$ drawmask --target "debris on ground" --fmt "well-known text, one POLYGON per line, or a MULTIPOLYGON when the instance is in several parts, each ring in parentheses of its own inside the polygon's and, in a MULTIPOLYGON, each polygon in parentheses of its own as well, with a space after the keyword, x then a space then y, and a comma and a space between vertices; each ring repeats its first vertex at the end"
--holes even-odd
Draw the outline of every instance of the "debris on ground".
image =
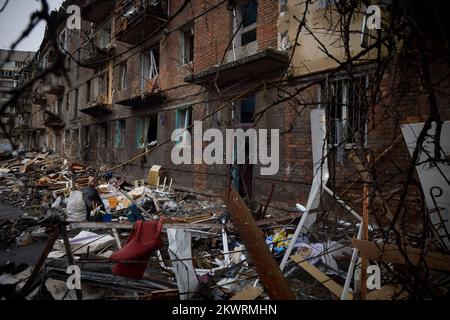
MULTIPOLYGON (((306 207, 299 205, 292 212, 277 216, 276 211, 267 214, 267 203, 249 203, 243 200, 239 204, 246 212, 246 218, 256 231, 248 232, 249 225, 234 225, 241 222, 242 210, 238 210, 239 219, 231 219, 230 211, 239 207, 226 207, 227 200, 174 189, 172 182, 160 184, 159 170, 150 172, 149 185, 142 180, 132 180, 106 173, 79 163, 73 163, 48 153, 28 153, 0 162, 0 202, 26 210, 24 215, 0 220, 0 244, 3 248, 7 246, 27 246, 35 241, 46 240, 47 245, 38 263, 34 266, 7 264, 0 266, 0 298, 48 299, 65 300, 88 299, 267 299, 276 296, 293 297, 306 300, 328 299, 353 298, 359 293, 359 280, 348 277, 348 270, 360 271, 360 264, 353 266, 355 245, 350 235, 357 235, 360 222, 339 218, 326 220, 321 227, 308 225, 308 233, 303 228, 295 237, 296 227, 306 207), (280 277, 287 279, 286 292, 281 292, 279 280, 275 289, 267 260, 272 258, 271 267, 277 269, 291 245, 291 257, 280 277), (81 290, 67 288, 68 267, 74 264, 80 268, 81 290), (267 258, 262 265, 254 245, 258 240, 266 246, 263 251, 267 258)), ((383 280, 383 290, 369 292, 367 299, 397 298, 402 299, 408 298, 399 284, 391 283, 389 277, 383 280)), ((371 224, 368 229, 371 235, 376 237, 376 227, 371 224)))

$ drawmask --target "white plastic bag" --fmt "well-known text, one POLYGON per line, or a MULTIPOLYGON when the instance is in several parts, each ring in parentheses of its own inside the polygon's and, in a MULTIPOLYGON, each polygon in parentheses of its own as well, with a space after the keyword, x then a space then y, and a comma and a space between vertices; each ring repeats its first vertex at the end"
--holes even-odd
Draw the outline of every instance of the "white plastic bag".
POLYGON ((86 208, 81 191, 72 191, 69 196, 66 207, 67 221, 72 222, 78 222, 85 221, 86 219, 86 208))

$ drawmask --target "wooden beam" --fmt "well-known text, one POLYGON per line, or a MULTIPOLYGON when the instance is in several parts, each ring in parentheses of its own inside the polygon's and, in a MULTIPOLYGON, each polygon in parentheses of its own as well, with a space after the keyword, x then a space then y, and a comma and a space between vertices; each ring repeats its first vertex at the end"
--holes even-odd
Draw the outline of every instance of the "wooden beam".
MULTIPOLYGON (((369 205, 370 203, 369 198, 370 194, 369 189, 369 185, 366 183, 364 183, 363 188, 363 203, 362 226, 362 240, 368 240, 369 238, 368 228, 369 222, 369 205)), ((362 256, 361 262, 361 266, 360 289, 360 300, 367 300, 367 269, 369 265, 368 259, 362 256)), ((369 166, 370 166, 371 159, 370 154, 367 159, 369 166)))
MULTIPOLYGON (((304 257, 298 255, 294 255, 290 258, 295 262, 318 281, 328 289, 336 296, 340 298, 342 294, 343 288, 333 280, 313 265, 306 261, 304 257)), ((353 299, 353 295, 350 293, 348 293, 348 297, 351 301, 353 299)))
POLYGON ((229 188, 223 197, 235 227, 238 231, 263 286, 270 298, 274 300, 295 300, 296 296, 290 287, 288 282, 281 271, 273 255, 270 251, 266 243, 262 233, 255 222, 250 210, 237 192, 229 188))
POLYGON ((255 300, 263 291, 263 289, 259 287, 248 286, 241 291, 236 294, 231 298, 228 300, 255 300))
MULTIPOLYGON (((400 251, 397 245, 387 244, 382 245, 371 241, 353 239, 352 242, 353 246, 358 249, 361 255, 371 260, 388 262, 402 264, 406 264, 405 258, 400 251)), ((408 259, 413 265, 418 266, 421 262, 425 262, 429 268, 445 271, 450 271, 450 255, 446 255, 434 252, 429 252, 423 253, 421 249, 407 247, 405 248, 408 259)))
MULTIPOLYGON (((391 144, 390 146, 386 148, 383 152, 376 157, 374 161, 376 163, 379 161, 396 146, 399 142, 403 140, 403 135, 401 134, 396 137, 396 138, 391 144)), ((360 180, 361 176, 357 178, 346 187, 341 193, 341 195, 344 195, 346 193, 360 180)))
MULTIPOLYGON (((365 184, 369 184, 373 182, 372 176, 370 175, 369 171, 365 168, 364 164, 358 156, 354 150, 350 150, 349 158, 359 173, 361 178, 365 184)), ((379 191, 375 191, 374 197, 373 201, 384 209, 389 220, 392 221, 395 219, 390 209, 381 193, 379 191)), ((399 222, 398 220, 395 226, 399 228, 399 222)))

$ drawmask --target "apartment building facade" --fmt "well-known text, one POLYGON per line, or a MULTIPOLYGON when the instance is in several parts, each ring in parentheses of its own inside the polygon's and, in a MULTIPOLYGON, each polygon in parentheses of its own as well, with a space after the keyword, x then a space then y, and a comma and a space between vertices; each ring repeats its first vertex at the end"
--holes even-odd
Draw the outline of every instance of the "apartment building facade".
MULTIPOLYGON (((31 73, 28 69, 29 64, 31 63, 35 53, 27 51, 14 51, 0 49, 0 106, 9 103, 12 97, 13 91, 19 87, 21 82, 31 78, 31 73)), ((21 136, 23 133, 28 132, 29 118, 31 110, 30 90, 23 93, 19 99, 15 103, 7 105, 1 116, 1 121, 6 131, 0 128, 0 139, 11 139, 16 145, 22 141, 28 141, 28 135, 21 136)))
MULTIPOLYGON (((273 187, 272 203, 279 208, 292 208, 297 202, 306 203, 313 175, 310 111, 317 108, 327 108, 329 135, 328 140, 333 157, 333 181, 343 186, 356 171, 348 159, 349 150, 369 147, 381 154, 400 133, 398 119, 392 120, 382 118, 385 113, 376 109, 372 115, 358 113, 369 97, 370 75, 378 50, 365 50, 369 45, 361 40, 361 31, 348 36, 352 56, 361 55, 355 62, 359 71, 351 78, 339 69, 337 61, 345 59, 347 51, 335 43, 344 40, 330 30, 329 20, 324 18, 324 13, 334 1, 315 1, 306 9, 303 1, 293 0, 199 1, 66 1, 59 13, 61 20, 57 33, 60 47, 67 53, 68 78, 53 76, 34 86, 33 125, 40 133, 35 145, 44 146, 74 161, 89 163, 105 169, 114 167, 161 143, 157 150, 114 171, 135 178, 145 178, 151 165, 161 165, 177 187, 218 194, 223 192, 229 178, 242 194, 251 199, 265 200, 273 187), (251 128, 280 129, 280 168, 274 176, 260 175, 261 164, 236 166, 197 164, 174 165, 171 159, 171 151, 176 142, 164 143, 176 128, 186 128, 196 120, 200 120, 219 109, 216 113, 203 121, 203 129, 251 128), (64 8, 74 3, 81 7, 82 30, 66 29, 64 8), (326 32, 298 31, 303 15, 318 29, 326 32), (329 47, 331 52, 324 52, 321 44, 329 47)), ((43 69, 51 63, 53 49, 44 38, 37 64, 43 69)), ((400 122, 411 116, 423 116, 426 106, 412 108, 407 102, 398 102, 405 103, 400 122)), ((394 150, 390 161, 408 161, 407 147, 394 150)), ((364 13, 350 23, 359 31, 364 24, 364 13)), ((383 80, 386 91, 393 80, 387 75, 383 80)), ((383 106, 395 100, 384 100, 377 104, 383 106)), ((354 196, 359 196, 361 187, 357 184, 354 196)), ((387 165, 386 171, 396 171, 387 165)))

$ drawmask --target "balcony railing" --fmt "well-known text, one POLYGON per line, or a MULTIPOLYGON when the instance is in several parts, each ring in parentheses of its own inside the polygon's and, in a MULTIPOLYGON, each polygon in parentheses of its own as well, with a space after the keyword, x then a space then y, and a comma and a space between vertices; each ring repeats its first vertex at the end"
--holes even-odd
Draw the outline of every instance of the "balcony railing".
POLYGON ((132 107, 140 108, 145 107, 149 107, 160 104, 164 101, 165 97, 164 92, 160 89, 159 84, 159 75, 152 79, 146 80, 142 88, 137 88, 133 91, 127 90, 116 95, 116 102, 121 105, 132 107))
POLYGON ((80 109, 80 112, 87 114, 94 117, 98 117, 112 112, 111 107, 111 106, 108 101, 108 97, 105 95, 100 95, 94 102, 90 102, 86 104, 86 106, 80 109))
POLYGON ((54 75, 52 75, 47 79, 44 84, 44 90, 47 94, 54 95, 60 95, 64 92, 65 88, 62 84, 62 80, 58 77, 54 75))
POLYGON ((113 55, 114 47, 110 44, 103 46, 99 45, 98 41, 92 39, 82 50, 82 54, 81 63, 83 67, 94 69, 99 67, 109 60, 113 55))
POLYGON ((115 0, 85 0, 82 4, 82 18, 87 21, 91 22, 98 23, 106 19, 110 15, 114 8, 115 4, 115 0))
POLYGON ((45 94, 39 90, 36 90, 32 92, 32 103, 38 105, 43 106, 47 105, 47 99, 45 94))
POLYGON ((130 44, 135 44, 142 40, 149 34, 151 34, 167 20, 167 16, 165 6, 166 6, 165 1, 152 1, 146 0, 142 6, 142 1, 126 1, 116 9, 115 24, 115 30, 114 35, 117 40, 130 44))
POLYGON ((47 110, 44 111, 45 118, 44 122, 44 126, 47 127, 54 129, 59 129, 64 127, 65 125, 61 118, 57 115, 47 110))
POLYGON ((289 58, 287 54, 273 49, 266 49, 262 51, 252 55, 230 62, 223 64, 220 66, 214 66, 207 70, 184 78, 184 82, 192 83, 207 87, 213 86, 216 81, 218 86, 224 86, 244 80, 253 80, 267 77, 268 78, 278 76, 289 66, 289 58))

